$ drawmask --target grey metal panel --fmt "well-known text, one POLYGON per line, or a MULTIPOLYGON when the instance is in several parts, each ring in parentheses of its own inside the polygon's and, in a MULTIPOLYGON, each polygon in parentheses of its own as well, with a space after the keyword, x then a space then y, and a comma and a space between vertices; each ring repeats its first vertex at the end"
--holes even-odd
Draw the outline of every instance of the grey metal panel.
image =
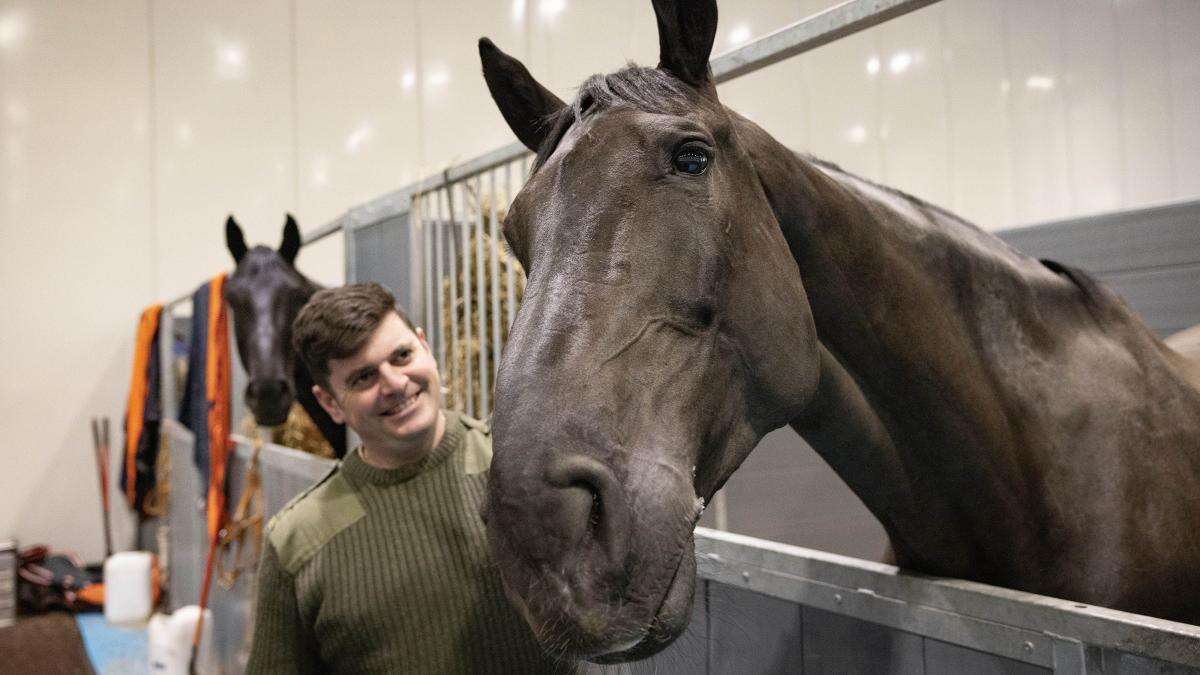
POLYGON ((724 487, 729 530, 761 538, 869 559, 880 559, 888 540, 883 528, 863 504, 819 455, 788 426, 772 432, 763 439, 724 487))
MULTIPOLYGON (((243 551, 243 571, 229 588, 215 570, 209 593, 209 607, 213 614, 213 643, 220 663, 226 664, 226 670, 232 672, 243 672, 248 656, 251 638, 250 633, 254 572, 252 545, 250 550, 243 551)), ((246 458, 235 453, 230 456, 227 470, 228 508, 232 511, 242 497, 248 465, 246 458)), ((220 552, 223 571, 233 571, 236 562, 235 551, 225 550, 220 552)))
POLYGON ((726 585, 713 583, 709 585, 709 642, 708 646, 711 673, 800 673, 802 668, 802 625, 801 608, 794 603, 726 585))
POLYGON ((171 463, 169 505, 166 521, 169 528, 167 557, 170 606, 174 610, 198 601, 204 554, 203 529, 204 516, 203 495, 193 461, 194 438, 191 432, 172 418, 163 421, 162 432, 168 444, 171 463))
POLYGON ((873 675, 878 673, 919 674, 924 672, 921 637, 910 633, 811 607, 802 607, 803 635, 803 672, 807 675, 829 673, 838 675, 860 673, 873 675))
POLYGON ((1034 675, 1053 672, 1049 669, 1032 665, 990 654, 927 638, 924 642, 925 672, 929 675, 958 675, 964 673, 983 675, 1034 675))
POLYGON ((697 530, 696 544, 698 571, 703 578, 753 590, 777 597, 1044 667, 1054 667, 1057 641, 1065 638, 1174 663, 1200 667, 1200 626, 1192 626, 963 580, 932 578, 903 572, 892 566, 711 530, 697 530))
POLYGON ((1200 261, 1200 200, 1177 203, 1063 220, 1027 227, 996 232, 999 237, 1022 252, 1037 258, 1050 258, 1097 273, 1109 272, 1193 263, 1200 261))
POLYGON ((1106 675, 1149 675, 1154 674, 1195 675, 1200 672, 1200 668, 1192 668, 1114 650, 1102 650, 1103 658, 1100 671, 1106 675))
MULTIPOLYGON (((1200 257, 1197 262, 1192 264, 1101 275, 1099 277, 1107 286, 1123 297, 1133 310, 1137 312, 1154 332, 1161 337, 1195 325, 1200 324, 1200 257)), ((1200 224, 1197 224, 1197 234, 1200 239, 1200 224)))
MULTIPOLYGON (((324 477, 336 466, 336 462, 296 450, 271 444, 264 444, 259 458, 263 489, 264 515, 268 520, 286 505, 292 498, 324 477)), ((237 452, 239 457, 247 459, 252 451, 248 444, 239 442, 237 452)))
MULTIPOLYGON (((355 261, 354 278, 355 282, 376 282, 388 288, 401 303, 410 303, 412 292, 408 261, 416 257, 411 248, 409 230, 410 213, 406 212, 396 216, 360 227, 349 233, 354 240, 353 248, 355 261)), ((412 308, 405 306, 406 312, 412 308)))

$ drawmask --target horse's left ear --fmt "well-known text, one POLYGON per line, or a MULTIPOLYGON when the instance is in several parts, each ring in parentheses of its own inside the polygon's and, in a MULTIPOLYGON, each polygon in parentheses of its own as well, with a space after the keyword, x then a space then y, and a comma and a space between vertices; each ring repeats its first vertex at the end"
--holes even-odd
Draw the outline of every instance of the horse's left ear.
POLYGON ((478 45, 484 77, 489 90, 502 115, 518 139, 530 150, 537 152, 552 128, 552 118, 564 108, 566 104, 534 79, 522 63, 502 51, 489 39, 485 37, 480 39, 478 45))
POLYGON ((301 246, 301 237, 298 226, 293 216, 289 213, 286 218, 281 245, 278 250, 279 255, 290 265, 293 265, 296 257, 301 246))
POLYGON ((232 215, 229 215, 225 224, 227 247, 234 259, 236 264, 241 262, 240 261, 247 251, 247 246, 245 242, 242 230, 232 215))
POLYGON ((653 0, 652 4, 657 18, 660 47, 660 62, 658 67, 706 94, 711 94, 715 99, 715 87, 709 66, 709 60, 714 43, 717 25, 717 5, 715 0, 653 0))

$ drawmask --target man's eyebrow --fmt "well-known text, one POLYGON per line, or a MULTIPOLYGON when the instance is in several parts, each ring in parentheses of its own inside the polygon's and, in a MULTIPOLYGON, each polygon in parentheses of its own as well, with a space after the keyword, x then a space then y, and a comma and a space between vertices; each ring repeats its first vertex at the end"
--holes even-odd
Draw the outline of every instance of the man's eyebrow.
POLYGON ((344 383, 348 385, 350 384, 361 375, 369 374, 375 368, 369 365, 361 367, 350 372, 344 379, 344 383))

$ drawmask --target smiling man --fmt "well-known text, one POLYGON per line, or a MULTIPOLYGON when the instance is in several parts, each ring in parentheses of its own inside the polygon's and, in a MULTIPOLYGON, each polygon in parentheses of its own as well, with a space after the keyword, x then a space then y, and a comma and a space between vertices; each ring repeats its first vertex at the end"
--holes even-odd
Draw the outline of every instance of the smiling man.
POLYGON ((317 292, 300 312, 292 328, 296 350, 314 375, 314 394, 331 416, 356 431, 362 442, 331 473, 284 508, 269 524, 259 572, 254 638, 247 672, 562 672, 571 668, 546 658, 521 619, 507 602, 486 548, 484 528, 479 516, 491 457, 491 438, 485 424, 443 408, 438 368, 422 330, 412 325, 386 289, 375 284, 358 284, 317 292))

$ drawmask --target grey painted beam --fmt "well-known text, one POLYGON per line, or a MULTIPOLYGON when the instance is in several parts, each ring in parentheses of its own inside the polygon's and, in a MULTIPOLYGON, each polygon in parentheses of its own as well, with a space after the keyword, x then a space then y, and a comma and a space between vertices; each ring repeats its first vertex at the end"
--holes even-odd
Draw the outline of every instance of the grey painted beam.
POLYGON ((722 83, 756 71, 804 52, 811 50, 937 2, 939 0, 852 0, 796 22, 713 59, 710 64, 716 81, 722 83))
POLYGON ((699 574, 705 578, 905 630, 950 643, 1049 668, 1054 666, 1054 639, 1063 637, 1148 658, 1200 668, 1200 627, 960 580, 935 578, 906 573, 892 566, 698 527, 696 541, 699 574))

